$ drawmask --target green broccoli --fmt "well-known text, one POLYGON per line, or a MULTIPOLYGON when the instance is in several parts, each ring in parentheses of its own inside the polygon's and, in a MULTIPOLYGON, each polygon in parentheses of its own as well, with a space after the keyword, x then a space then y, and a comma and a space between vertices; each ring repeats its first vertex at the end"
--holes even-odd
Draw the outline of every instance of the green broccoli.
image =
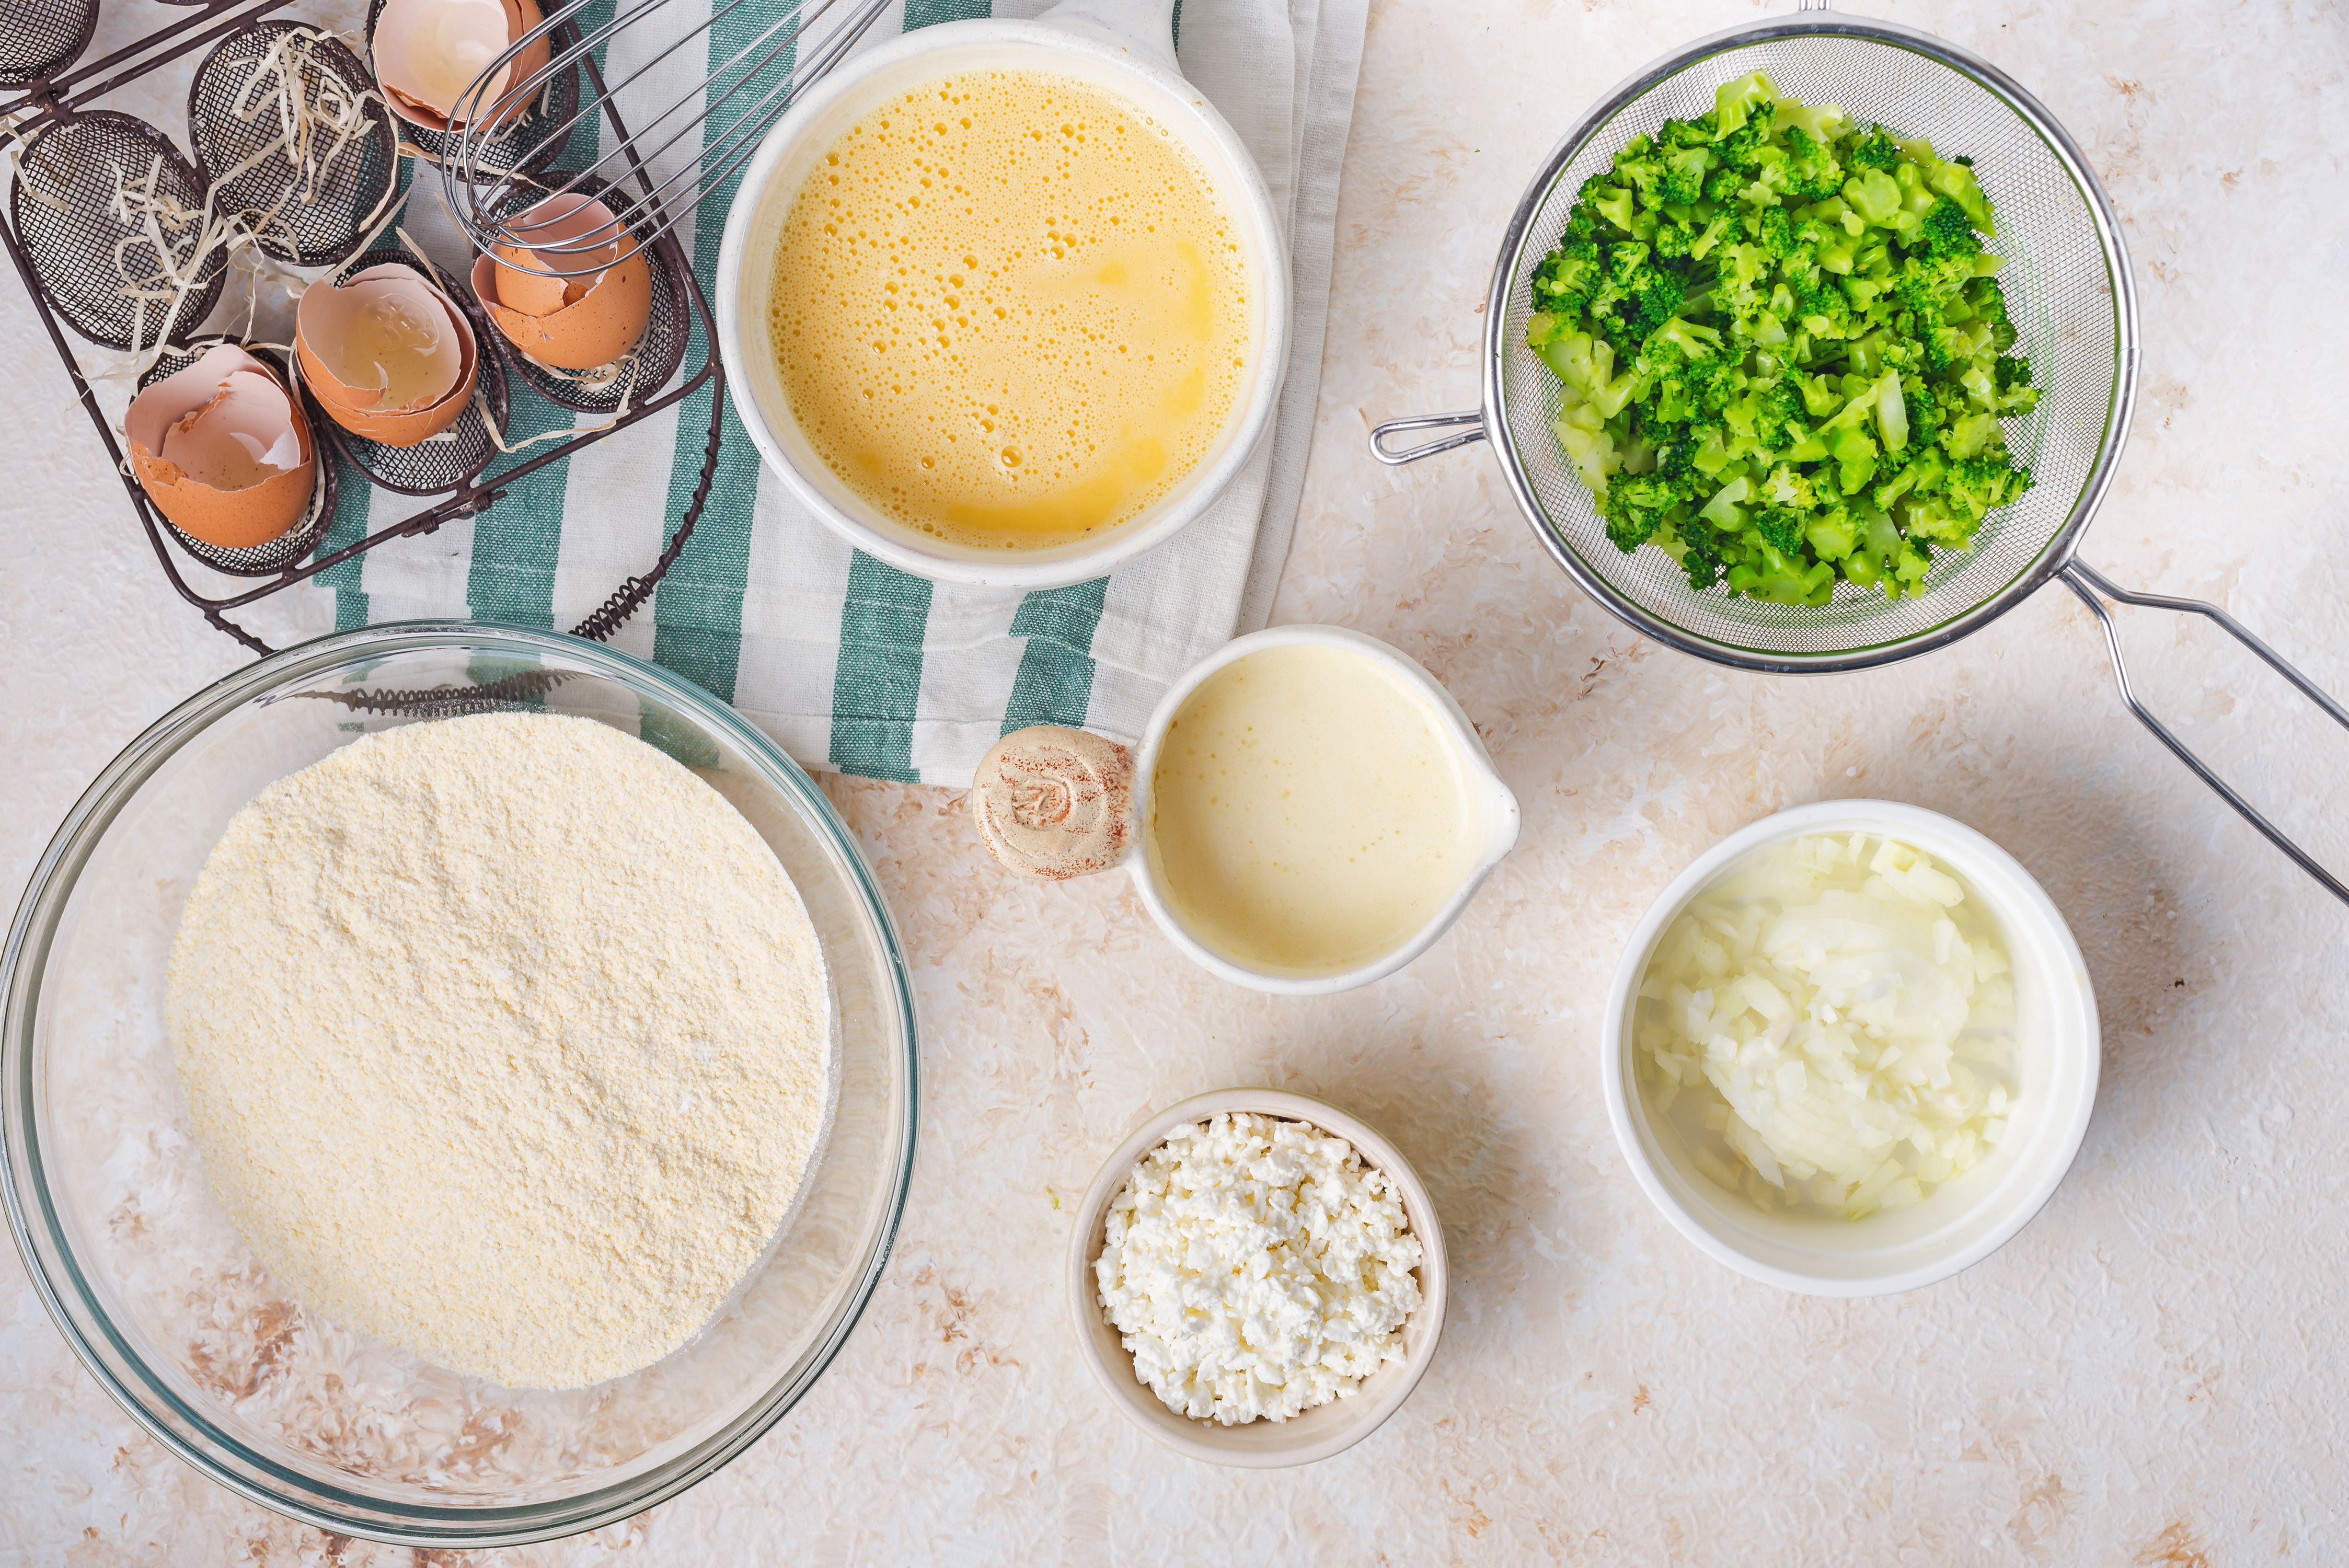
POLYGON ((1900 161, 1899 149, 1894 139, 1880 128, 1876 128, 1855 139, 1847 155, 1847 161, 1857 168, 1891 171, 1900 161))
POLYGON ((1671 149, 1709 147, 1714 139, 1713 128, 1699 119, 1668 119, 1656 132, 1655 140, 1661 147, 1671 149))
POLYGON ((1757 512, 1754 518, 1755 528, 1764 542, 1788 557, 1798 556, 1806 545, 1801 521, 1794 512, 1771 507, 1757 512))
POLYGON ((1996 227, 1970 161, 1939 157, 1928 142, 1856 124, 1839 108, 1786 99, 1758 72, 1720 87, 1711 111, 1630 139, 1580 191, 1555 249, 1535 269, 1526 343, 1558 377, 1557 439, 1592 493, 1611 540, 1627 552, 1652 543, 1678 562, 1692 586, 1794 603, 1824 603, 1840 581, 1898 597, 1920 593, 1937 551, 1967 549, 1987 513, 2023 496, 2032 475, 2008 458, 2003 421, 2030 415, 2039 396, 1985 244, 1996 227))
POLYGON ((1785 166, 1786 193, 1793 198, 1806 201, 1821 199, 1837 193, 1845 184, 1844 168, 1830 147, 1816 139, 1798 125, 1790 125, 1784 130, 1788 155, 1785 166))
POLYGON ((1839 562, 1850 556, 1857 543, 1859 530, 1847 507, 1839 505, 1811 514, 1805 527, 1805 540, 1819 561, 1831 563, 1839 562))
POLYGON ((1658 182, 1659 192, 1665 202, 1690 205, 1702 199, 1705 179, 1713 160, 1709 152, 1700 147, 1671 153, 1664 161, 1662 176, 1658 182))
POLYGON ((1615 503, 1608 518, 1609 538, 1628 552, 1654 536, 1666 513, 1683 501, 1682 486, 1670 480, 1653 475, 1627 478, 1609 486, 1609 499, 1615 503))
POLYGON ((2028 488, 2031 477, 2028 469, 2010 465, 2002 453, 1960 459, 1951 464, 1946 494, 1977 521, 1989 511, 2014 500, 2028 488))
POLYGON ((1926 211, 1920 226, 1920 236, 1927 250, 1936 257, 1953 256, 1970 257, 1981 252, 1982 242, 1966 213, 1953 201, 1943 198, 1926 211))
POLYGON ((1680 531, 1678 560, 1692 587, 1702 593, 1721 581, 1737 547, 1735 542, 1699 520, 1680 531))
POLYGON ((1571 242, 1550 253, 1537 267, 1532 284, 1535 300, 1540 307, 1571 313, 1582 309, 1606 273, 1596 242, 1584 239, 1571 242))
POLYGON ((1766 74, 1756 72, 1717 88, 1714 108, 1710 117, 1716 141, 1743 130, 1757 115, 1766 126, 1777 95, 1766 74))
POLYGON ((1757 437, 1767 445, 1780 439, 1789 427, 1800 428, 1806 417, 1806 405, 1797 386, 1787 378, 1780 377, 1749 389, 1757 437))

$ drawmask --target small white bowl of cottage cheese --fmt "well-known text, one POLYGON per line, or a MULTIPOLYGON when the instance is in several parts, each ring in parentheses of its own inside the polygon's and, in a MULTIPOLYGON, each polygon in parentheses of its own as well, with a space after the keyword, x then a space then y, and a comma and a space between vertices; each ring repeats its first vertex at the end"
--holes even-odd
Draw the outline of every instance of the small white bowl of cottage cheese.
POLYGON ((1077 1209, 1069 1260, 1070 1298, 1081 1355, 1123 1415, 1186 1457, 1227 1466, 1276 1469, 1326 1459, 1363 1439, 1400 1407, 1430 1365, 1444 1318, 1446 1271, 1443 1235, 1427 1191, 1401 1153, 1370 1126, 1326 1103, 1291 1092, 1238 1088, 1195 1096, 1144 1120, 1105 1162, 1077 1209))

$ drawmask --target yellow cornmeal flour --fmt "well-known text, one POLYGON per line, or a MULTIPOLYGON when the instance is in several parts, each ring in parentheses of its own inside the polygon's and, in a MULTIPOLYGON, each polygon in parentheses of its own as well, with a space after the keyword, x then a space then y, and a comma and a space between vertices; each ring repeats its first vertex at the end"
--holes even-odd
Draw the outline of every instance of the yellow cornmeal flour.
POLYGON ((761 1255, 789 1209, 819 1138, 830 1096, 829 1002, 817 938, 796 891, 768 845, 716 790, 652 747, 588 718, 502 713, 419 724, 369 736, 272 785, 233 817, 190 895, 171 958, 166 1012, 181 1085, 211 1191, 282 1288, 310 1309, 437 1363, 516 1387, 581 1387, 648 1366, 688 1339, 761 1255))

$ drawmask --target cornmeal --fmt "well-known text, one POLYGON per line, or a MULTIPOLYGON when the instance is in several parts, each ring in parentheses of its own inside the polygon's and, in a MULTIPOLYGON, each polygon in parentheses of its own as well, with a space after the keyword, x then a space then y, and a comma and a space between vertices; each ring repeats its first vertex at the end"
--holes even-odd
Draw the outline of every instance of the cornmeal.
POLYGON ((170 962, 166 1012, 180 1083, 212 1192, 281 1287, 313 1311, 435 1362, 514 1387, 582 1387, 651 1365, 691 1337, 761 1256, 788 1212, 820 1138, 831 1097, 828 995, 817 938, 795 888, 764 840, 709 785, 650 746, 589 718, 500 713, 414 725, 368 736, 269 787, 233 817, 190 895, 170 962))

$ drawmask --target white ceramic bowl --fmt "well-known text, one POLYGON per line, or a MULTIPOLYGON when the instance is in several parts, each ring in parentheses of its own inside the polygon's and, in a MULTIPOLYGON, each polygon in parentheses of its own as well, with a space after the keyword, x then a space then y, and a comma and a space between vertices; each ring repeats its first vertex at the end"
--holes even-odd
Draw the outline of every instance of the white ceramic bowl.
POLYGON ((745 170, 722 238, 713 294, 719 351, 745 427, 767 463, 805 507, 859 548, 904 570, 937 580, 1024 589, 1062 585, 1097 577, 1165 540, 1202 514, 1235 477, 1272 420, 1288 356, 1290 286, 1283 234, 1261 173, 1237 135, 1175 67, 1168 23, 1173 0, 1071 0, 1037 21, 978 20, 926 26, 846 60, 821 80, 771 128, 745 170), (768 306, 781 232, 794 199, 817 161, 849 126, 890 95, 949 73, 985 69, 1030 69, 1078 77, 1123 99, 1166 129, 1194 157, 1234 218, 1247 261, 1247 289, 1256 312, 1246 377, 1219 440, 1190 475, 1143 515, 1099 537, 1053 549, 1014 552, 961 547, 899 524, 852 490, 821 459, 795 424, 768 337, 768 306))
POLYGON ((1383 642, 1342 627, 1303 624, 1277 627, 1237 638, 1193 666, 1164 694, 1152 714, 1136 759, 1133 802, 1136 841, 1125 862, 1143 903, 1165 933, 1187 956, 1226 980, 1263 992, 1297 995, 1325 995, 1369 984, 1405 966, 1430 947, 1459 916, 1492 870, 1513 848, 1521 824, 1518 803, 1492 765, 1474 726, 1444 686, 1409 655, 1383 642), (1220 668, 1268 648, 1299 645, 1330 647, 1364 655, 1386 668, 1423 697, 1461 769, 1464 796, 1475 815, 1469 826, 1480 847, 1474 869, 1417 934, 1392 951, 1354 968, 1329 974, 1298 975, 1247 966, 1207 945, 1190 932, 1164 894, 1149 851, 1151 775, 1174 719, 1189 696, 1220 668))
POLYGON ((2080 951, 2056 906, 2023 868, 1987 837, 1949 818, 1907 804, 1863 799, 1823 802, 1783 811, 1729 836, 1692 863, 1652 904, 1627 944, 1606 1006, 1602 1049, 1603 1087, 1615 1135, 1642 1190, 1674 1228, 1708 1256, 1762 1282, 1806 1294, 1847 1297, 1890 1294, 1935 1283, 1981 1261, 2023 1229, 2052 1195, 2074 1160, 2091 1113, 2098 1076, 2100 1035, 2095 997, 2080 951), (1648 1107, 1631 1025, 1638 987, 1660 937, 1689 901, 1755 850, 1795 836, 1856 832, 1892 836, 1922 850, 1956 874, 1997 923, 2015 972, 2020 1097, 2006 1140, 1974 1169, 1939 1186, 1924 1202, 1855 1222, 1770 1213, 1702 1176, 1679 1130, 1648 1107))
POLYGON ((1230 1088, 1193 1097, 1144 1120, 1104 1162, 1077 1209, 1068 1263, 1069 1304, 1081 1356, 1123 1416, 1185 1457, 1237 1468, 1272 1469, 1308 1463, 1342 1452, 1365 1438, 1402 1405, 1431 1363, 1445 1316, 1447 1265, 1442 1230, 1426 1189, 1400 1152, 1365 1122, 1307 1096, 1268 1089, 1230 1088), (1403 1328, 1406 1356, 1363 1380, 1359 1391, 1287 1419, 1225 1426, 1171 1411, 1135 1373, 1129 1355, 1101 1305, 1093 1267, 1104 1243, 1107 1206, 1139 1161, 1177 1127, 1221 1112, 1259 1113, 1303 1122, 1348 1140, 1367 1165, 1382 1171, 1394 1182, 1424 1254, 1417 1273, 1422 1300, 1403 1328))

